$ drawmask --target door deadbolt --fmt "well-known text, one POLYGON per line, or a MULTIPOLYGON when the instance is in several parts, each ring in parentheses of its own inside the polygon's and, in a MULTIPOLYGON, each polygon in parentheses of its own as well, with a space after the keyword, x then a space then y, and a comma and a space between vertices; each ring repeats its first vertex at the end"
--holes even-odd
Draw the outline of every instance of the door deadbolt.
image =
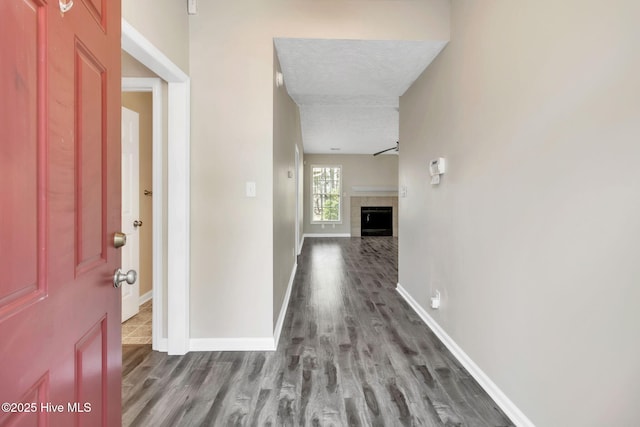
POLYGON ((125 246, 127 239, 125 234, 121 232, 117 232, 115 233, 114 234, 114 246, 115 248, 119 248, 125 246))

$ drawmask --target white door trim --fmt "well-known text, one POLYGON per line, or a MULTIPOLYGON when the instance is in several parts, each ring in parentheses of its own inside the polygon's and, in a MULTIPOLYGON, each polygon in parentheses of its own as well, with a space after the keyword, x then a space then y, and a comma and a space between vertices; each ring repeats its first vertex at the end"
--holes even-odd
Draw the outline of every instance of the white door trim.
POLYGON ((295 238, 295 253, 296 255, 294 260, 297 264, 297 255, 299 255, 301 250, 300 243, 300 235, 299 223, 300 219, 299 192, 300 185, 299 178, 299 149, 296 143, 295 147, 294 158, 294 164, 295 170, 294 174, 295 178, 295 238))
POLYGON ((164 192, 163 188, 162 113, 162 95, 161 80, 157 78, 122 78, 122 92, 151 92, 152 96, 152 188, 153 195, 152 200, 152 298, 153 313, 152 326, 152 349, 158 351, 167 351, 167 339, 162 337, 166 334, 163 328, 163 280, 164 274, 162 250, 164 242, 163 227, 163 200, 164 192))
POLYGON ((168 163, 166 172, 168 177, 167 200, 167 237, 166 242, 168 254, 167 259, 167 320, 168 324, 167 337, 167 352, 172 355, 187 354, 189 346, 189 295, 190 279, 189 274, 190 256, 189 252, 190 244, 189 226, 190 208, 190 78, 182 70, 123 18, 122 23, 122 49, 148 68, 168 83, 168 163))

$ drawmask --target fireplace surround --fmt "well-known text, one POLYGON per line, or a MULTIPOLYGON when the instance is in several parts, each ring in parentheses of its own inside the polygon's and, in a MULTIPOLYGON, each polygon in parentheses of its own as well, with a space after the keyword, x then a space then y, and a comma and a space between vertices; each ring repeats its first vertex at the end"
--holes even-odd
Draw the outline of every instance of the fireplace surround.
POLYGON ((350 199, 350 229, 352 237, 358 237, 362 236, 361 231, 362 216, 361 209, 363 207, 392 207, 392 236, 398 236, 398 196, 352 196, 350 199))

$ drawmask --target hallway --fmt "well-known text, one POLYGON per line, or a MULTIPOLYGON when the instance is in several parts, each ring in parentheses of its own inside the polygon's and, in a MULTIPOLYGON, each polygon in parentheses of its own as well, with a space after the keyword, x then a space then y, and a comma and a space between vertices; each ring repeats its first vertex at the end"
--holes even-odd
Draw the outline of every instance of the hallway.
POLYGON ((228 352, 222 353, 192 352, 182 357, 150 352, 150 346, 124 346, 123 351, 123 426, 269 425, 402 426, 419 425, 509 426, 513 425, 395 291, 397 280, 397 239, 392 237, 372 238, 309 238, 305 240, 277 352, 228 352))

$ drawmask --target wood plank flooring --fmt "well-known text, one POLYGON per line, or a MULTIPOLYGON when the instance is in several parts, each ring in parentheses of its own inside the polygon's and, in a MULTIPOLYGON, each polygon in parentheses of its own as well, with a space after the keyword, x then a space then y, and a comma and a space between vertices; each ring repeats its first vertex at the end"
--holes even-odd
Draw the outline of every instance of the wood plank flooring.
POLYGON ((512 423, 397 293, 397 239, 392 237, 365 238, 309 238, 305 241, 279 346, 276 352, 195 352, 182 356, 171 356, 151 351, 150 346, 123 346, 123 426, 512 426, 512 423))

